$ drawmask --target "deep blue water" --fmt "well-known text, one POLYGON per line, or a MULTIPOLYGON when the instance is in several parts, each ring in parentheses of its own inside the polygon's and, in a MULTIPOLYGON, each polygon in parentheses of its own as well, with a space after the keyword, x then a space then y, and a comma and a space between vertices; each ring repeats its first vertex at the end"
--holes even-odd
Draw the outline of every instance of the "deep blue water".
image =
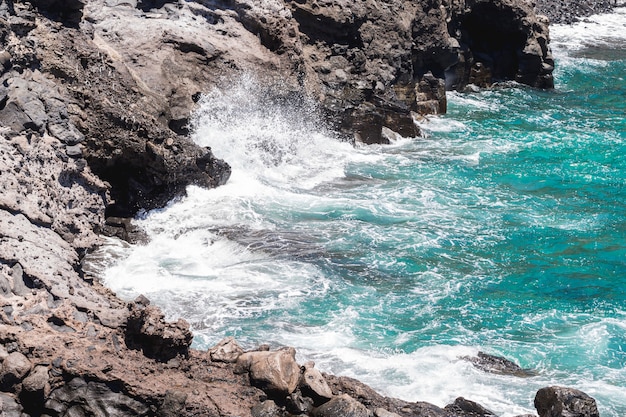
POLYGON ((247 348, 260 343, 296 346, 300 360, 314 359, 319 369, 360 378, 386 394, 409 400, 429 401, 442 406, 461 396, 476 400, 504 417, 532 412, 535 390, 554 383, 580 389, 597 398, 602 417, 626 415, 626 60, 623 44, 613 39, 573 48, 566 42, 577 27, 557 30, 557 88, 553 91, 539 91, 519 86, 449 96, 449 114, 419 122, 426 136, 404 140, 389 146, 352 147, 334 139, 305 106, 279 107, 254 96, 255 80, 243 79, 229 91, 209 92, 197 117, 194 138, 234 165, 230 184, 214 190, 189 189, 189 197, 137 220, 152 236, 150 245, 120 250, 125 259, 107 271, 105 281, 123 296, 132 297, 141 292, 163 307, 169 317, 186 317, 196 332, 195 346, 203 349, 232 334, 247 348), (482 351, 504 356, 538 372, 536 377, 522 378, 485 374, 459 358, 482 351))

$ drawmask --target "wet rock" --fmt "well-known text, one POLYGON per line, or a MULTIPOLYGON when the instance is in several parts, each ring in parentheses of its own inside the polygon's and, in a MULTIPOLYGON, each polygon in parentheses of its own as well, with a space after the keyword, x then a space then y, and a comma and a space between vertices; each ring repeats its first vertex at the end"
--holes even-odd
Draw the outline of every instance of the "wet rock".
POLYGON ((284 398, 296 390, 300 377, 300 368, 295 359, 295 349, 291 348, 286 348, 275 351, 261 351, 247 352, 239 356, 236 363, 236 367, 240 373, 244 372, 248 372, 252 384, 260 388, 270 395, 276 398, 284 398))
POLYGON ((485 408, 481 405, 473 401, 466 399, 462 397, 459 397, 452 403, 443 408, 452 416, 457 417, 497 417, 497 415, 491 411, 485 408))
POLYGON ((521 377, 528 377, 536 375, 536 372, 531 369, 525 369, 513 362, 501 356, 491 355, 484 352, 478 352, 477 357, 463 357, 462 359, 468 360, 470 362, 476 367, 486 372, 505 375, 509 375, 521 377))
POLYGON ((236 340, 232 337, 228 337, 218 342, 219 343, 208 351, 212 361, 221 362, 231 363, 235 363, 240 355, 244 353, 243 349, 237 344, 236 340))
POLYGON ((372 413, 361 403, 349 396, 344 394, 334 398, 317 408, 312 413, 312 417, 371 417, 372 413))
POLYGON ((26 356, 19 352, 11 352, 4 360, 0 369, 0 386, 5 390, 9 390, 17 383, 21 381, 30 371, 32 367, 32 364, 26 356))
POLYGON ((173 323, 165 322, 164 317, 159 308, 144 303, 140 298, 136 302, 128 304, 130 313, 126 324, 125 339, 127 346, 133 349, 142 350, 145 355, 163 362, 167 362, 179 355, 187 356, 193 336, 186 321, 181 319, 173 323))
POLYGON ((600 417, 595 400, 584 392, 571 388, 555 386, 540 388, 535 397, 534 404, 540 417, 600 417))

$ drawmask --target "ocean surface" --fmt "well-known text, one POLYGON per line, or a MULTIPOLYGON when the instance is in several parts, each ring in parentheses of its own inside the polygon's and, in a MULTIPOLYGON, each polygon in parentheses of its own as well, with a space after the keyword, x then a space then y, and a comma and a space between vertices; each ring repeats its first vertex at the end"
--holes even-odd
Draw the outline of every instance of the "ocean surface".
POLYGON ((112 240, 99 252, 106 255, 108 268, 102 273, 106 284, 126 299, 145 294, 171 318, 184 317, 193 325, 196 348, 208 348, 226 336, 234 336, 246 349, 262 344, 295 346, 301 363, 312 359, 322 371, 356 377, 386 395, 444 406, 460 396, 475 400, 503 417, 535 412, 532 399, 539 388, 555 384, 581 389, 598 400, 601 417, 624 417, 626 406, 626 12, 619 8, 615 14, 594 17, 577 25, 552 27, 556 90, 542 91, 516 86, 465 94, 450 93, 448 114, 419 122, 425 136, 401 140, 389 146, 352 146, 337 140, 321 123, 311 103, 277 103, 258 93, 264 89, 251 78, 240 79, 230 90, 207 92, 194 121, 193 139, 233 165, 233 173, 228 185, 210 191, 190 186, 187 197, 171 203, 166 209, 144 213, 135 221, 147 230, 151 243, 132 247, 112 240), (476 355, 478 351, 501 355, 538 374, 527 378, 486 374, 460 357, 476 355))

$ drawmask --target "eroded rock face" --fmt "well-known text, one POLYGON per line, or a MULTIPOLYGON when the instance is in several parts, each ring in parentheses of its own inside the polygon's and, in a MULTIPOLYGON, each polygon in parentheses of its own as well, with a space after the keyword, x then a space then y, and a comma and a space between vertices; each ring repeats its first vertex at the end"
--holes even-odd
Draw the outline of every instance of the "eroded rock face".
POLYGON ((137 416, 144 416, 149 415, 149 407, 134 399, 122 392, 119 386, 114 383, 88 382, 78 377, 72 379, 62 387, 52 391, 44 406, 44 413, 54 415, 104 415, 114 417, 121 417, 130 415, 137 416))
POLYGON ((553 386, 540 389, 535 396, 534 404, 540 417, 600 417, 595 400, 591 397, 583 392, 576 389, 556 386, 553 386))
POLYGON ((250 73, 277 88, 277 96, 305 95, 319 102, 330 121, 345 134, 369 143, 418 134, 413 120, 421 114, 445 112, 445 89, 470 83, 486 85, 503 77, 542 87, 548 86, 550 63, 546 44, 548 31, 523 1, 402 0, 196 1, 162 0, 34 0, 0 2, 0 255, 0 350, 3 415, 126 415, 231 416, 309 414, 338 398, 319 413, 352 413, 382 416, 395 415, 450 416, 445 410, 426 402, 410 403, 382 396, 355 380, 324 375, 306 366, 303 376, 291 350, 244 355, 233 341, 207 353, 189 349, 191 334, 186 322, 166 323, 161 313, 143 299, 129 306, 80 269, 81 256, 99 243, 98 233, 107 225, 132 235, 127 218, 141 209, 160 207, 191 184, 210 187, 225 183, 231 171, 227 164, 187 139, 189 118, 203 92, 226 86, 240 74, 250 73), (494 29, 516 53, 499 54, 499 46, 483 42, 494 29), (243 375, 232 362, 244 356, 246 364, 243 375), (278 399, 259 404, 269 393, 278 399))
POLYGON ((464 2, 465 10, 453 16, 449 29, 459 43, 459 60, 446 68, 446 82, 449 88, 461 90, 468 84, 483 86, 490 86, 493 82, 511 80, 539 88, 554 88, 552 73, 555 65, 549 46, 548 18, 536 15, 531 4, 522 1, 506 0, 497 2, 486 0, 468 0, 464 2))
POLYGON ((149 301, 144 297, 139 297, 135 302, 128 305, 130 313, 126 325, 125 340, 128 347, 132 349, 140 349, 147 357, 166 362, 179 355, 187 356, 193 337, 188 324, 184 319, 180 319, 176 322, 166 322, 163 315, 158 307, 149 305, 149 301))

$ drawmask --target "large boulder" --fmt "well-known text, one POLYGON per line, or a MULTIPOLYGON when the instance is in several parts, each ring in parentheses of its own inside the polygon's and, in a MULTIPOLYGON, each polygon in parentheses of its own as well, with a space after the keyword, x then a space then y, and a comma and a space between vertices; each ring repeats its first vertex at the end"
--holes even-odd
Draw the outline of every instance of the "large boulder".
POLYGON ((295 354, 296 352, 294 348, 285 348, 275 351, 260 351, 246 352, 238 357, 236 364, 239 373, 248 372, 252 384, 264 390, 269 395, 278 398, 284 398, 295 391, 298 386, 300 378, 300 367, 295 360, 295 354))
POLYGON ((584 392, 571 388, 556 386, 541 388, 535 396, 534 404, 540 417, 600 417, 595 400, 584 392))

